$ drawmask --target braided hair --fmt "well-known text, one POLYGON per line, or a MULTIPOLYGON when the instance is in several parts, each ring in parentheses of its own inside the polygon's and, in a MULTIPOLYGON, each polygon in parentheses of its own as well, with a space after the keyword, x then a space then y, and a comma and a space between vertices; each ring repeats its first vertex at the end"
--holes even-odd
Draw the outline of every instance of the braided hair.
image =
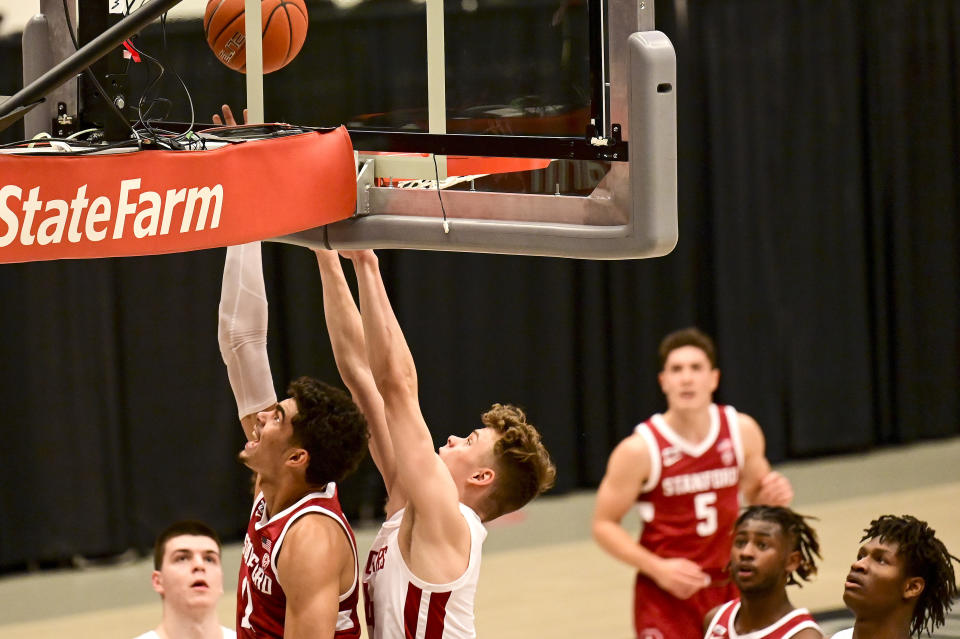
POLYGON ((950 554, 943 543, 935 535, 935 531, 926 522, 909 515, 898 516, 884 515, 870 523, 866 529, 860 543, 870 539, 877 539, 882 543, 897 543, 897 556, 905 559, 905 572, 908 577, 921 577, 925 584, 914 609, 910 630, 911 634, 917 636, 925 630, 929 636, 938 627, 944 625, 945 617, 959 593, 954 570, 951 560, 960 562, 958 558, 950 554))
POLYGON ((816 532, 806 521, 814 518, 798 514, 788 508, 780 506, 754 505, 748 507, 741 513, 736 522, 735 528, 749 520, 757 520, 769 522, 779 525, 785 537, 792 541, 791 551, 799 551, 801 558, 800 563, 796 570, 788 575, 787 584, 802 586, 796 577, 808 582, 811 577, 817 573, 816 559, 821 557, 819 543, 816 532))

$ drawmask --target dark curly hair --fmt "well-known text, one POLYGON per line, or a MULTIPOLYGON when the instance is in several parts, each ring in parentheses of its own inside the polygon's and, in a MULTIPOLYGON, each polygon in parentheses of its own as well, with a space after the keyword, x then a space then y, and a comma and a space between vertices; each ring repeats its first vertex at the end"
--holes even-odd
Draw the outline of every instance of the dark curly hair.
POLYGON ((898 516, 884 515, 870 523, 861 539, 861 543, 870 539, 877 539, 882 543, 897 543, 897 556, 905 559, 905 574, 909 577, 921 577, 924 581, 924 587, 918 598, 912 617, 910 631, 912 635, 919 636, 925 629, 929 636, 938 627, 944 624, 946 615, 951 609, 953 600, 957 598, 958 592, 954 569, 951 560, 960 562, 958 558, 950 554, 943 543, 935 535, 935 531, 926 522, 909 515, 898 516))
POLYGON ((324 485, 328 483, 341 481, 355 470, 366 453, 369 434, 364 416, 345 391, 310 377, 301 377, 291 382, 287 392, 296 402, 297 412, 292 421, 294 443, 308 451, 309 462, 306 472, 306 481, 313 485, 324 485))
POLYGON ((526 415, 520 408, 510 405, 495 404, 481 416, 482 423, 496 432, 499 436, 493 448, 497 476, 493 488, 482 507, 485 520, 491 520, 504 514, 517 510, 537 496, 554 485, 556 474, 556 468, 541 440, 540 434, 534 426, 526 421, 526 415))
POLYGON ((791 551, 798 551, 801 556, 801 561, 796 571, 789 574, 787 584, 802 586, 796 577, 808 582, 811 577, 817 573, 816 559, 821 558, 818 538, 814 529, 807 523, 807 519, 816 519, 795 512, 788 508, 780 506, 754 505, 746 508, 736 520, 735 529, 747 520, 761 520, 779 525, 784 534, 792 543, 791 551))
POLYGON ((693 346, 704 351, 712 367, 717 368, 716 348, 712 339, 697 328, 689 327, 672 332, 663 338, 658 348, 658 358, 660 370, 664 369, 667 359, 672 351, 685 346, 693 346))
POLYGON ((157 536, 154 546, 154 569, 160 570, 166 550, 166 543, 174 537, 185 535, 204 537, 208 537, 216 543, 219 552, 221 545, 221 541, 218 535, 211 527, 204 523, 196 520, 182 520, 173 523, 166 528, 157 536))

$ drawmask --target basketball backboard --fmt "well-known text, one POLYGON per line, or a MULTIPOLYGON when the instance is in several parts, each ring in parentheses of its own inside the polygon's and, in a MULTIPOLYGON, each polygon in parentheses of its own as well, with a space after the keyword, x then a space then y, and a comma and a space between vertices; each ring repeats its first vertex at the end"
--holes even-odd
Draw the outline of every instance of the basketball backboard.
MULTIPOLYGON (((307 2, 311 20, 304 49, 285 69, 264 77, 248 62, 246 101, 255 117, 320 127, 347 125, 358 156, 357 212, 348 220, 273 239, 289 243, 336 248, 380 247, 528 254, 590 258, 649 258, 669 252, 677 241, 675 56, 668 38, 653 29, 654 0, 335 0, 307 2)), ((217 84, 215 100, 237 103, 238 97, 225 95, 219 77, 235 84, 241 76, 220 65, 208 51, 188 54, 198 63, 176 66, 185 83, 198 97, 217 84)), ((184 32, 205 48, 200 24, 184 32)))
MULTIPOLYGON (((536 0, 523 2, 471 0, 428 0, 419 3, 361 2, 346 10, 314 11, 306 46, 287 74, 301 66, 324 70, 317 82, 335 92, 345 84, 325 77, 349 74, 354 100, 320 99, 318 125, 346 123, 359 154, 357 214, 349 220, 278 239, 285 242, 335 248, 372 247, 411 248, 601 258, 655 257, 671 251, 677 239, 676 177, 675 56, 668 38, 653 30, 654 2, 629 0, 536 0), (499 158, 540 158, 526 171, 499 158)), ((266 76, 263 89, 270 95, 272 78, 266 76)))

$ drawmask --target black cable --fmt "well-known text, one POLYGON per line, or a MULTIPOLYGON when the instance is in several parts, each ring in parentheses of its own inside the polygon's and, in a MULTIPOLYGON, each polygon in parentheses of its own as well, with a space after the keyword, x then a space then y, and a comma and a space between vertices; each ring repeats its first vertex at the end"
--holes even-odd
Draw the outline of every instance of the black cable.
POLYGON ((436 158, 436 154, 431 154, 434 163, 438 197, 441 207, 444 232, 449 234, 449 226, 441 193, 438 165, 436 158))
MULTIPOLYGON (((152 98, 146 112, 142 110, 149 93, 160 81, 166 71, 165 67, 160 60, 146 53, 131 40, 128 45, 141 56, 156 65, 160 71, 159 75, 150 82, 144 90, 138 103, 138 113, 140 124, 153 134, 162 132, 154 128, 150 122, 144 120, 149 114, 156 102, 161 101, 166 102, 168 109, 172 102, 164 98, 152 98)), ((176 70, 170 69, 173 75, 181 85, 186 95, 190 111, 190 125, 187 130, 179 134, 163 131, 163 133, 171 135, 178 141, 189 138, 192 134, 196 119, 192 96, 186 84, 176 70)), ((166 13, 160 17, 165 51, 166 48, 166 13)))
MULTIPOLYGON (((132 132, 136 136, 136 132, 131 124, 115 104, 108 96, 100 83, 97 79, 89 66, 82 70, 88 79, 92 82, 100 95, 108 106, 132 132)), ((67 0, 62 0, 62 4, 65 20, 72 43, 76 51, 80 48, 74 31, 67 4, 67 0)))

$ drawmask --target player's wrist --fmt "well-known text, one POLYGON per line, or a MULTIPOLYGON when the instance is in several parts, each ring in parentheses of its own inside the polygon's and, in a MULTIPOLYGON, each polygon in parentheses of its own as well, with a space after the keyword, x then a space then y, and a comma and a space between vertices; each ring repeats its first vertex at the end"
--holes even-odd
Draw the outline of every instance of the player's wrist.
POLYGON ((656 581, 659 579, 662 571, 663 562, 661 558, 651 553, 647 553, 639 556, 635 565, 640 573, 656 581))

